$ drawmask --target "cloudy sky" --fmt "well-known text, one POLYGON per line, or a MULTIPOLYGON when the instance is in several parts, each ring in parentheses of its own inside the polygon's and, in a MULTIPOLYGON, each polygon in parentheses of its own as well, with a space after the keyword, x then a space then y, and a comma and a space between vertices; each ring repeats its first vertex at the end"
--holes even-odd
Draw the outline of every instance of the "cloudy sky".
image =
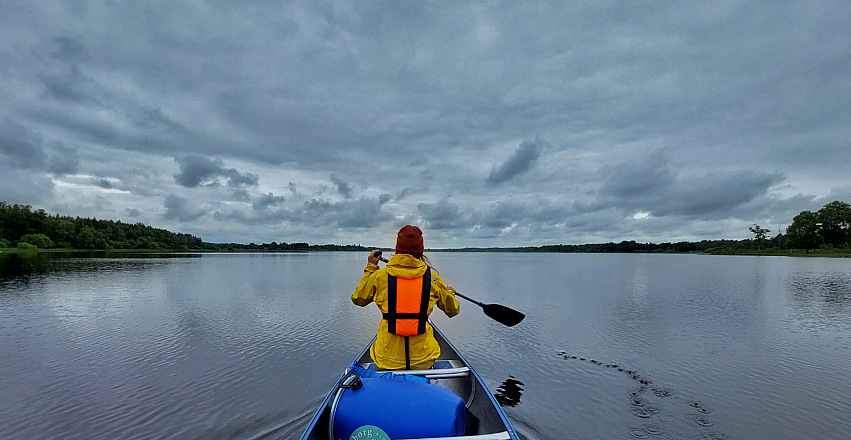
POLYGON ((554 2, 315 1, 3 1, 0 6, 0 200, 67 215, 137 222, 199 236, 209 242, 306 242, 391 246, 402 224, 421 225, 429 247, 512 246, 632 240, 650 242, 749 237, 748 226, 757 223, 775 233, 802 210, 816 210, 831 200, 851 201, 851 3, 844 1, 554 2))

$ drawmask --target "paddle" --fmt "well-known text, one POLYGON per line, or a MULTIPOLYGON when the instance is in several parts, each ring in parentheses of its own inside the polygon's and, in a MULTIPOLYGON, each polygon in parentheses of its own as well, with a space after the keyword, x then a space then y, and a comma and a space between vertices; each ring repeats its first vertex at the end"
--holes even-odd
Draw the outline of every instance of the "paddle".
MULTIPOLYGON (((498 304, 486 304, 468 297, 456 291, 455 295, 471 302, 481 307, 486 315, 491 318, 509 327, 511 327, 519 323, 525 318, 525 314, 505 306, 498 304)), ((380 261, 387 262, 389 261, 385 258, 381 257, 381 251, 375 252, 375 255, 380 261)))
POLYGON ((456 291, 455 295, 465 299, 481 307, 486 315, 499 322, 509 327, 511 327, 521 322, 526 317, 523 313, 499 304, 487 304, 477 301, 462 294, 456 291))

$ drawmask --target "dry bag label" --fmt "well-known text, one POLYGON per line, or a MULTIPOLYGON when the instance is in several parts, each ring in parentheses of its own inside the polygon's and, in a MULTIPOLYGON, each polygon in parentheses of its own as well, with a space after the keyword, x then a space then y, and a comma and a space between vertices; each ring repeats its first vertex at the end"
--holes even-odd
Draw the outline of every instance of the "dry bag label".
POLYGON ((356 429, 350 436, 350 440, 391 440, 389 436, 381 429, 375 426, 371 425, 365 425, 356 429))

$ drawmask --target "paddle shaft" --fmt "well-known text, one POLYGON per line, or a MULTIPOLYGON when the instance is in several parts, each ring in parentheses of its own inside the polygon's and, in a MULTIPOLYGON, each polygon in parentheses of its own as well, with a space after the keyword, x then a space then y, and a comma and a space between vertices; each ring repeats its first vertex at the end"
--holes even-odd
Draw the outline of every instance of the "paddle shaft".
MULTIPOLYGON (((505 325, 510 327, 515 325, 522 321, 526 316, 522 313, 502 305, 496 304, 486 304, 473 299, 455 291, 454 294, 481 307, 486 315, 495 320, 505 325)), ((385 258, 381 257, 381 251, 377 251, 373 256, 386 263, 389 261, 385 258)))
POLYGON ((456 291, 455 294, 456 296, 460 296, 460 297, 469 301, 480 306, 480 307, 484 307, 486 305, 483 303, 478 301, 464 295, 456 291))

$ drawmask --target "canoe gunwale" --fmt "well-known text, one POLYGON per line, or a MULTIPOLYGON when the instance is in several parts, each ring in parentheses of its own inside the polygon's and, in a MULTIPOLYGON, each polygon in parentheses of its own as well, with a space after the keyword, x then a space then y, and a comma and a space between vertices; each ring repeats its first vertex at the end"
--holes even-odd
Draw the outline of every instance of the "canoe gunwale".
MULTIPOLYGON (((483 422, 486 432, 463 436, 434 438, 430 440, 516 440, 520 439, 498 402, 481 377, 457 349, 433 323, 435 337, 441 347, 441 355, 437 361, 449 361, 452 367, 426 370, 394 370, 395 373, 420 375, 429 378, 433 384, 446 388, 463 399, 467 410, 478 420, 483 422), (451 370, 448 372, 441 372, 442 369, 451 370)), ((300 440, 328 440, 328 432, 323 433, 323 424, 327 430, 331 416, 331 403, 337 393, 340 381, 348 374, 349 368, 346 368, 311 419, 300 440)), ((368 352, 377 337, 373 337, 371 341, 355 360, 363 365, 372 363, 368 352)))

